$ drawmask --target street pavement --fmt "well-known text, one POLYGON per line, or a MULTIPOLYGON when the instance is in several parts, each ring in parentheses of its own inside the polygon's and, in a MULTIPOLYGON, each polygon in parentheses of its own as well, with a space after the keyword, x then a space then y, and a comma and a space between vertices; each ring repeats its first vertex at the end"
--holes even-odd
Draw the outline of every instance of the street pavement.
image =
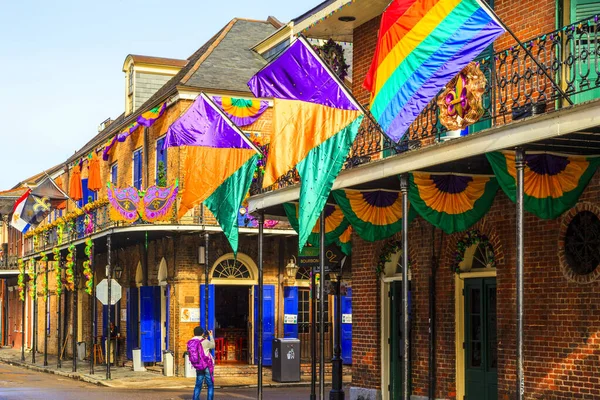
MULTIPOLYGON (((101 400, 142 399, 147 400, 192 399, 192 389, 153 389, 150 381, 145 389, 123 389, 99 386, 51 374, 39 372, 0 363, 0 400, 55 400, 101 400)), ((308 399, 310 392, 310 387, 280 387, 276 388, 265 388, 263 399, 283 399, 287 400, 308 399)), ((215 389, 215 399, 223 400, 228 399, 256 399, 256 387, 252 388, 231 388, 215 389)), ((206 398, 206 388, 204 388, 201 398, 206 398)), ((329 398, 327 389, 326 398, 329 398)))

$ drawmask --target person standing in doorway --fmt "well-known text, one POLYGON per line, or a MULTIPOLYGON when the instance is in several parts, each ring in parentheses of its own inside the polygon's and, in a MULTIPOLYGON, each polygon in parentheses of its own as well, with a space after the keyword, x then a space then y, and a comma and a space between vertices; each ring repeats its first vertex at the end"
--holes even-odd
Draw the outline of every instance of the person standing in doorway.
POLYGON ((214 359, 212 355, 211 350, 215 348, 215 344, 212 331, 205 331, 200 325, 194 329, 194 337, 188 341, 187 348, 190 362, 196 370, 197 376, 194 391, 193 400, 200 400, 200 394, 204 382, 206 382, 207 388, 207 400, 214 400, 214 359))

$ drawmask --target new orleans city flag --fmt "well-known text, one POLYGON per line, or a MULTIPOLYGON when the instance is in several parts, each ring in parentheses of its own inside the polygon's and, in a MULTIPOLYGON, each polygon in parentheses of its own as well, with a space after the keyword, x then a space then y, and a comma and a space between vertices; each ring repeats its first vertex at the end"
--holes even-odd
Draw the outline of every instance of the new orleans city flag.
POLYGON ((272 185, 280 177, 296 166, 301 179, 299 206, 299 249, 302 250, 326 202, 334 181, 341 169, 358 131, 363 115, 361 108, 338 79, 317 55, 305 38, 299 37, 281 55, 266 66, 251 79, 248 84, 254 95, 261 98, 274 98, 274 119, 263 183, 265 187, 272 185))
POLYGON ((378 42, 372 64, 364 83, 365 88, 371 92, 371 112, 388 136, 396 141, 400 140, 412 123, 426 106, 445 85, 499 36, 504 33, 504 29, 486 7, 481 4, 479 0, 394 0, 383 13, 379 31, 378 42))
POLYGON ((165 147, 187 146, 187 153, 184 165, 183 190, 179 211, 179 218, 191 208, 203 202, 213 214, 222 228, 232 247, 234 254, 237 254, 238 244, 238 211, 245 196, 249 189, 259 156, 259 152, 245 136, 203 92, 182 116, 169 127, 166 137, 165 147))

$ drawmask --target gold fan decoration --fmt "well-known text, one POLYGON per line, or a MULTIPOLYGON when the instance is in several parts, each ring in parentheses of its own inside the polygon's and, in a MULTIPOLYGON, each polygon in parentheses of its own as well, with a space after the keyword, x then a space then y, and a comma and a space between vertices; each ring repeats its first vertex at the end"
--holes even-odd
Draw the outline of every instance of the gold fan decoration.
POLYGON ((449 82, 446 88, 438 98, 437 102, 440 110, 440 122, 449 130, 461 130, 478 121, 484 113, 482 102, 482 97, 484 93, 487 82, 486 78, 476 62, 471 62, 456 76, 449 82))

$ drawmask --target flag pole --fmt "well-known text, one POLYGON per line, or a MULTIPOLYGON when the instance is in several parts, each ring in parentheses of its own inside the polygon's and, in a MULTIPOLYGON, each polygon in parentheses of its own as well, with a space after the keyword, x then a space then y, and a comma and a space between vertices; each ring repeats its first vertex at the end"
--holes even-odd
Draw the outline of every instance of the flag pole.
POLYGON ((48 174, 47 171, 44 171, 45 176, 49 179, 60 192, 66 197, 67 197, 67 200, 69 200, 75 204, 78 209, 80 207, 77 207, 77 202, 70 197, 67 193, 60 188, 48 174))
POLYGON ((573 102, 570 98, 559 86, 555 81, 550 75, 546 69, 534 56, 531 52, 521 41, 508 26, 504 23, 490 6, 484 1, 476 0, 487 11, 515 40, 518 44, 518 45, 522 47, 526 53, 550 81, 555 88, 568 102, 571 106, 575 104, 573 102))

